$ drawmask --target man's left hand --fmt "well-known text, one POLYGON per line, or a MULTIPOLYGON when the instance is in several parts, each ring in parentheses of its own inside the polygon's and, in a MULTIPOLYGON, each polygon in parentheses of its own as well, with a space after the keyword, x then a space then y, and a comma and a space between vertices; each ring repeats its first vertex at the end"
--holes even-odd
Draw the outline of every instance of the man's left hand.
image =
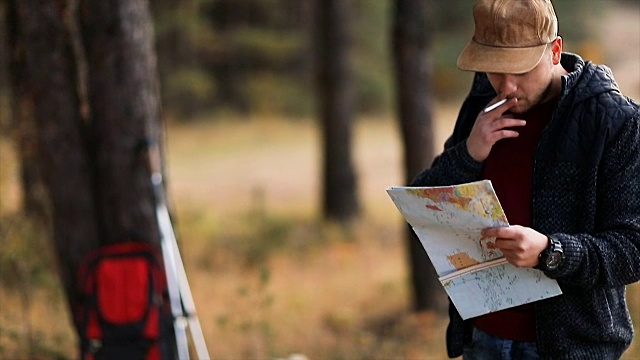
POLYGON ((533 267, 538 265, 539 258, 539 254, 547 247, 549 242, 547 236, 536 231, 530 228, 517 225, 507 227, 501 227, 484 229, 481 234, 485 237, 496 237, 495 246, 502 251, 507 261, 517 267, 533 267))

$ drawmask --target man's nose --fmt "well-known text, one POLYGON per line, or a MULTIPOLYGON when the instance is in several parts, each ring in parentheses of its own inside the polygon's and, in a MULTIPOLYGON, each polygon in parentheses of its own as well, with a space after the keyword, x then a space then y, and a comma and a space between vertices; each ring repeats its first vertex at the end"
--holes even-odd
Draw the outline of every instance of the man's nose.
POLYGON ((500 84, 500 91, 503 95, 508 96, 514 93, 517 89, 517 78, 515 75, 509 74, 503 74, 501 75, 500 84))

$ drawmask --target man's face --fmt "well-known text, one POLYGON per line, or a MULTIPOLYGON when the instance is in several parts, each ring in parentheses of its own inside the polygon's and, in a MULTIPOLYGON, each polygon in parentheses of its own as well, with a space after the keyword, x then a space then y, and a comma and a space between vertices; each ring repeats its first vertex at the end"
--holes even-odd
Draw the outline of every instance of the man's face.
POLYGON ((508 111, 514 113, 522 113, 527 111, 544 100, 546 100, 551 84, 553 72, 553 67, 550 61, 548 54, 545 54, 542 60, 535 68, 528 72, 523 74, 488 73, 488 78, 495 91, 507 98, 517 98, 519 102, 508 111))
POLYGON ((527 111, 536 105, 547 100, 550 95, 550 92, 555 70, 559 63, 562 51, 562 39, 558 38, 550 44, 538 65, 529 72, 522 74, 488 73, 488 78, 494 89, 500 95, 510 98, 514 97, 518 99, 518 103, 509 110, 513 113, 522 113, 527 111))

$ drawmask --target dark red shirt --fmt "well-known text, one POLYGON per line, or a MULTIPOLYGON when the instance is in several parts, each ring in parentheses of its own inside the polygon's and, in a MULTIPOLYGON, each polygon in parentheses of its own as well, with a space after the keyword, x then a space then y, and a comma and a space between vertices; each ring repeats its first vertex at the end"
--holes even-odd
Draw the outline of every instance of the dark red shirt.
MULTIPOLYGON (((532 183, 535 152, 540 136, 549 123, 558 101, 549 101, 534 108, 523 114, 515 114, 514 118, 526 120, 527 124, 522 127, 513 127, 519 133, 519 137, 500 140, 493 147, 484 165, 483 176, 491 181, 509 222, 512 225, 532 226, 532 183)), ((526 304, 520 306, 484 315, 473 319, 473 325, 485 332, 500 338, 530 342, 536 341, 534 308, 533 304, 526 304)))

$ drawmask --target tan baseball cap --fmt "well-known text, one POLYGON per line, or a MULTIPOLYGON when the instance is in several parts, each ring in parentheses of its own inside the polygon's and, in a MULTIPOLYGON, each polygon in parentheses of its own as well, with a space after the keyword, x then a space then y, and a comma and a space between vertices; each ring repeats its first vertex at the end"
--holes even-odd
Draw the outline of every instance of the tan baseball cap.
POLYGON ((533 69, 541 60, 547 44, 556 39, 558 35, 558 24, 555 11, 550 0, 477 0, 473 9, 473 13, 475 24, 475 32, 472 39, 463 50, 457 61, 457 66, 462 70, 479 72, 516 74, 525 73, 533 69))

